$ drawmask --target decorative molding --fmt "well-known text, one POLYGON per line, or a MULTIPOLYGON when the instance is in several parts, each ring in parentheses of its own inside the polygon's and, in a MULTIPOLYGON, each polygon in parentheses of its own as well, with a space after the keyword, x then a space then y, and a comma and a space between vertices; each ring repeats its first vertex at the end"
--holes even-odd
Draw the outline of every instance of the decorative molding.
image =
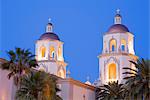
POLYGON ((105 74, 105 79, 106 80, 107 80, 106 77, 108 77, 108 69, 109 64, 111 63, 115 63, 116 65, 117 71, 116 75, 117 73, 117 79, 118 77, 117 81, 120 77, 120 63, 119 59, 118 59, 115 57, 111 57, 113 56, 109 57, 110 58, 106 60, 106 67, 105 67, 107 70, 106 72, 105 70, 105 73, 106 75, 107 74, 106 76, 105 74))
POLYGON ((111 56, 121 56, 122 55, 134 57, 136 59, 138 59, 138 56, 135 55, 130 53, 125 53, 122 52, 118 53, 107 53, 99 55, 98 58, 111 56))
POLYGON ((34 43, 43 42, 55 42, 59 43, 64 44, 64 42, 57 40, 38 40, 34 43))
POLYGON ((127 32, 120 33, 112 32, 114 33, 110 32, 112 33, 108 32, 105 32, 104 35, 117 34, 125 34, 129 35, 127 34, 133 35, 133 33, 127 32))

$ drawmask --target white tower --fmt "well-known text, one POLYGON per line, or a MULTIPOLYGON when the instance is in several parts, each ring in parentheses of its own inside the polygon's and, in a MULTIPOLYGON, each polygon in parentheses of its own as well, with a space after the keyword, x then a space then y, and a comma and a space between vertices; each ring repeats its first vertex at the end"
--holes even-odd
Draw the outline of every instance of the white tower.
POLYGON ((107 84, 108 82, 115 81, 119 80, 119 83, 123 82, 123 78, 126 76, 123 74, 122 73, 126 71, 122 68, 125 67, 135 67, 128 61, 131 60, 137 60, 137 56, 134 55, 134 35, 131 33, 129 31, 127 27, 121 23, 122 16, 121 18, 120 12, 118 9, 117 12, 114 18, 114 23, 108 30, 104 35, 103 38, 103 49, 102 54, 99 55, 99 73, 100 71, 99 77, 101 81, 102 84, 107 84))
POLYGON ((36 60, 37 60, 39 65, 38 69, 41 70, 43 70, 51 74, 57 75, 58 76, 62 78, 66 78, 66 65, 68 65, 64 62, 63 51, 63 42, 61 42, 58 36, 52 31, 53 27, 52 23, 49 22, 46 27, 46 33, 42 34, 38 40, 36 42, 35 53, 36 51, 36 60))

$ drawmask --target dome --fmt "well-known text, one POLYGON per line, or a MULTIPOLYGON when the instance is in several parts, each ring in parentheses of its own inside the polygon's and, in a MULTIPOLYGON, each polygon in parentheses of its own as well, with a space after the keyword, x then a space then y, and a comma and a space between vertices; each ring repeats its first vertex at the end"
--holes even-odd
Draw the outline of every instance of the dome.
POLYGON ((49 22, 47 25, 49 25, 53 26, 53 24, 49 22))
POLYGON ((129 32, 128 28, 124 25, 122 24, 115 24, 113 25, 108 29, 108 33, 122 33, 129 32))
POLYGON ((123 17, 119 14, 116 14, 115 17, 123 17))
POLYGON ((59 38, 55 33, 51 32, 47 32, 41 35, 39 40, 61 40, 59 38))

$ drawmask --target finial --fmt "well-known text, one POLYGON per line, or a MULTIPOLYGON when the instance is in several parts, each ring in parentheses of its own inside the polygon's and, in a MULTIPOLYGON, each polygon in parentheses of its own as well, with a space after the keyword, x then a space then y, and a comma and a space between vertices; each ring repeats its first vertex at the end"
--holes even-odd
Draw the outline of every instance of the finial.
POLYGON ((67 74, 67 78, 70 78, 70 74, 71 74, 70 70, 68 68, 67 74))
POLYGON ((116 12, 118 14, 120 14, 120 9, 117 9, 116 12))
POLYGON ((49 16, 48 20, 49 24, 51 22, 51 18, 49 16))

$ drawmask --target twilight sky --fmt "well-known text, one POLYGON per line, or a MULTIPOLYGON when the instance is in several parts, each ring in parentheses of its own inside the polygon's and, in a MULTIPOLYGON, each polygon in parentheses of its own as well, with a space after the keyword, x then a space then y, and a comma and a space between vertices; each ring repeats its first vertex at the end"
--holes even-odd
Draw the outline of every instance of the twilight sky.
POLYGON ((103 35, 113 23, 113 19, 115 14, 116 9, 121 9, 121 14, 123 18, 123 22, 135 36, 135 51, 137 56, 145 58, 150 58, 149 51, 149 4, 148 0, 1 0, 0 3, 0 47, 0 57, 7 59, 6 51, 19 47, 27 49, 30 48, 34 54, 34 48, 36 40, 45 32, 45 26, 48 22, 48 18, 50 17, 54 26, 54 31, 60 38, 64 43, 64 54, 65 60, 68 64, 68 66, 71 72, 71 77, 80 81, 85 82, 88 75, 92 82, 98 78, 99 69, 98 60, 97 56, 101 53, 102 49, 102 37, 103 35))

